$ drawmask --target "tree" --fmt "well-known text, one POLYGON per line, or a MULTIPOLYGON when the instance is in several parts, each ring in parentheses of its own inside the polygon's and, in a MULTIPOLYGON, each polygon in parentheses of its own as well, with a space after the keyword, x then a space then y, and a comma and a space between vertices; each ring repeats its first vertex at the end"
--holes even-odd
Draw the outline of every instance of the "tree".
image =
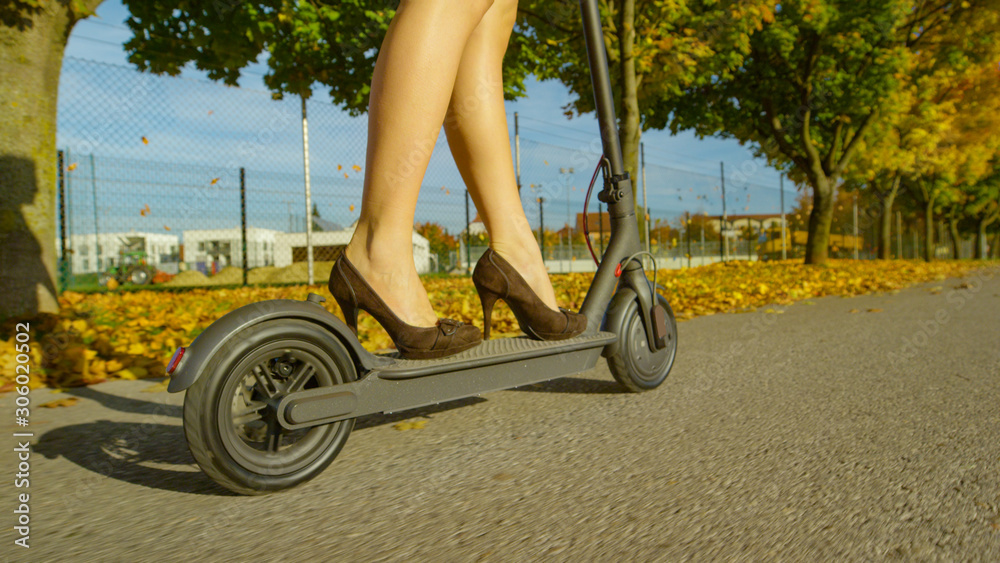
POLYGON ((896 39, 898 29, 911 23, 922 24, 908 2, 856 2, 852 0, 796 0, 781 3, 773 22, 749 37, 748 53, 733 73, 684 90, 680 95, 663 98, 658 116, 675 131, 690 129, 700 135, 733 138, 754 147, 755 152, 777 166, 788 169, 792 180, 810 186, 813 202, 809 222, 805 263, 821 264, 826 261, 834 191, 868 131, 881 115, 893 113, 891 94, 900 88, 900 76, 906 71, 910 53, 906 44, 896 39))
POLYGON ((1000 102, 995 94, 1000 83, 1000 72, 992 65, 976 69, 964 80, 947 84, 942 95, 947 101, 941 103, 947 108, 938 119, 938 134, 934 138, 931 148, 916 161, 914 174, 903 181, 911 193, 922 206, 924 214, 925 261, 934 259, 934 218, 941 213, 947 213, 952 224, 953 238, 957 238, 956 228, 957 208, 968 199, 964 193, 992 172, 991 164, 1000 147, 1000 122, 1000 102))
POLYGON ((313 219, 312 229, 315 231, 321 231, 325 230, 322 227, 315 219, 322 219, 319 212, 317 203, 313 203, 312 215, 313 219))
POLYGON ((987 230, 994 224, 1000 223, 1000 156, 993 161, 991 174, 983 179, 968 191, 969 199, 966 210, 967 215, 975 222, 975 238, 974 259, 986 259, 985 247, 987 243, 987 230))
POLYGON ((76 22, 93 14, 101 0, 75 0, 71 2, 43 2, 39 0, 9 0, 0 5, 0 136, 3 142, 0 146, 0 243, 0 284, 6 293, 0 304, 0 319, 33 316, 38 313, 52 313, 58 310, 55 217, 56 152, 55 139, 57 100, 60 70, 67 39, 76 22))
MULTIPOLYGON (((982 165, 982 150, 989 152, 981 132, 996 128, 988 123, 996 112, 989 110, 995 96, 995 88, 986 85, 996 73, 996 61, 1000 54, 997 24, 1000 19, 1000 2, 989 0, 956 3, 938 0, 913 1, 909 23, 896 32, 897 39, 911 51, 911 62, 903 78, 903 87, 894 94, 900 113, 875 125, 863 142, 854 176, 879 198, 882 205, 879 256, 888 257, 892 204, 905 180, 916 200, 923 202, 927 258, 931 257, 933 214, 949 178, 958 180, 959 169, 974 170, 982 165), (953 129, 963 114, 977 114, 974 125, 959 133, 953 129), (960 142, 965 148, 957 153, 941 152, 960 142), (973 143, 960 139, 963 135, 975 139, 973 143), (981 153, 978 157, 970 156, 970 152, 981 153)), ((954 192, 948 200, 947 211, 957 253, 959 209, 965 196, 954 192)), ((975 179, 966 173, 962 177, 967 182, 975 179)))
MULTIPOLYGON (((634 197, 637 180, 639 141, 642 130, 664 127, 666 115, 659 117, 657 99, 675 94, 682 89, 707 83, 717 76, 730 76, 746 51, 748 36, 772 18, 776 0, 748 0, 719 2, 610 0, 599 5, 625 167, 631 177, 634 197)), ((576 97, 563 108, 567 118, 595 111, 593 89, 580 18, 580 7, 577 1, 523 0, 519 5, 518 29, 512 42, 537 55, 531 59, 531 71, 541 79, 555 78, 561 81, 576 97)), ((584 167, 588 164, 582 157, 574 166, 584 167)), ((637 217, 642 217, 642 209, 637 209, 637 217)))

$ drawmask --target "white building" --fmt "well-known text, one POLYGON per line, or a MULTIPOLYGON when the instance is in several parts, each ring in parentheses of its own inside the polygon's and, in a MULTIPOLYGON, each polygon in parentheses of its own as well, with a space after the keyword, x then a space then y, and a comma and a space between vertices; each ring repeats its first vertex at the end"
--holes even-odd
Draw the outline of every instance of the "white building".
MULTIPOLYGON (((351 239, 357 223, 357 222, 342 230, 334 231, 313 231, 312 236, 313 256, 315 261, 326 261, 335 259, 351 239)), ((275 237, 274 252, 274 265, 278 267, 288 266, 295 262, 305 262, 308 257, 306 245, 306 233, 280 233, 275 237)), ((429 244, 428 240, 414 231, 412 235, 412 246, 415 265, 418 273, 424 274, 432 270, 429 244)))
POLYGON ((130 231, 126 232, 91 234, 79 234, 71 235, 70 242, 72 261, 72 272, 77 273, 94 273, 106 270, 114 264, 119 264, 122 249, 143 250, 147 255, 147 264, 167 272, 176 272, 179 259, 179 237, 173 234, 130 231))
MULTIPOLYGON (((210 229, 188 230, 183 231, 184 249, 183 261, 192 269, 202 269, 205 265, 215 262, 221 268, 230 265, 242 267, 242 233, 240 228, 229 228, 227 229, 210 229)), ((275 236, 280 232, 267 229, 249 227, 246 229, 248 268, 274 265, 275 236)))

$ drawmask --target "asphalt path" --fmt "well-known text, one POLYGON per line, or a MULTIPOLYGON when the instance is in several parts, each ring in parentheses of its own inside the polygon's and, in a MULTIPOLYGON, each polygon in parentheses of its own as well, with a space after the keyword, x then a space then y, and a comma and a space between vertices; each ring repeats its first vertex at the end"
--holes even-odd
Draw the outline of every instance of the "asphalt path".
POLYGON ((57 394, 35 389, 32 404, 73 396, 81 400, 70 407, 31 410, 30 487, 15 489, 14 393, 0 395, 0 429, 6 436, 0 503, 5 518, 2 557, 6 561, 481 561, 884 560, 1000 561, 1000 270, 916 286, 895 293, 847 298, 829 297, 741 314, 716 315, 679 323, 679 356, 668 380, 657 390, 641 394, 622 393, 604 364, 579 376, 424 409, 362 418, 338 459, 318 478, 294 490, 258 497, 233 496, 204 476, 189 455, 181 426, 183 396, 150 391, 153 381, 115 381, 57 394), (14 546, 16 494, 30 492, 30 549, 14 546), (424 421, 424 427, 401 430, 400 421, 424 421))

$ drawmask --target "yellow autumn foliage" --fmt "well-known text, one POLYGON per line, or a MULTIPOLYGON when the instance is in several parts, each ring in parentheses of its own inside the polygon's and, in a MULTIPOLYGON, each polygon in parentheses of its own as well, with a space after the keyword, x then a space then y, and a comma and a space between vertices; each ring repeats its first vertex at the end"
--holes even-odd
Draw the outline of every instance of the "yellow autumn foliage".
MULTIPOLYGON (((231 310, 247 304, 272 299, 304 299, 310 291, 325 294, 327 290, 303 285, 295 286, 224 289, 200 288, 182 292, 145 291, 84 294, 67 291, 60 296, 61 313, 30 320, 31 386, 71 387, 113 379, 138 379, 164 376, 166 363, 177 346, 190 344, 201 330, 231 310)), ((661 270, 656 277, 679 320, 722 312, 751 310, 762 306, 830 295, 850 295, 897 290, 910 284, 958 276, 984 266, 979 262, 847 261, 832 261, 828 267, 807 267, 797 262, 730 262, 683 270, 661 270)), ((469 277, 427 277, 423 282, 438 314, 483 328, 482 310, 474 287, 469 277)), ((551 276, 559 305, 576 311, 582 304, 593 274, 580 273, 551 276)), ((12 390, 16 360, 13 322, 0 327, 0 391, 12 390)), ((359 339, 368 351, 382 351, 393 347, 389 337, 373 318, 362 312, 359 321, 359 339)), ((500 301, 493 311, 493 334, 499 337, 519 334, 517 322, 509 308, 500 301)), ((323 305, 343 320, 342 313, 331 298, 323 305)))

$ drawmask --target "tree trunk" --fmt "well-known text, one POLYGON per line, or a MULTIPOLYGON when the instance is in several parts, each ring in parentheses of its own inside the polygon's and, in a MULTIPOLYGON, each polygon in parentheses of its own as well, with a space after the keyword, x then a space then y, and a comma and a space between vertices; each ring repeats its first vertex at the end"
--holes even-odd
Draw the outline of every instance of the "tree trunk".
POLYGON ((960 238, 957 219, 955 217, 953 213, 949 218, 948 227, 951 240, 953 259, 957 260, 961 258, 960 253, 960 238))
POLYGON ((980 260, 984 259, 983 247, 986 241, 986 218, 981 218, 978 223, 976 232, 974 254, 973 258, 976 260, 980 260))
POLYGON ((994 234, 990 250, 992 258, 1000 258, 1000 230, 994 234))
POLYGON ((620 18, 618 24, 618 30, 620 62, 620 83, 618 91, 621 92, 620 130, 619 134, 625 168, 630 175, 633 194, 633 207, 638 200, 637 194, 638 178, 638 159, 640 135, 640 115, 637 96, 638 85, 633 48, 635 41, 635 0, 624 0, 621 5, 620 18))
POLYGON ((928 263, 934 259, 934 232, 933 215, 934 197, 928 197, 925 201, 924 217, 925 221, 925 227, 924 240, 925 244, 924 251, 924 258, 928 263))
MULTIPOLYGON (((28 317, 58 311, 57 266, 55 208, 56 156, 56 124, 58 85, 65 45, 75 20, 69 2, 43 2, 40 8, 2 7, 4 22, 11 18, 21 22, 12 26, 0 24, 0 116, 0 179, 3 195, 0 204, 0 283, 5 297, 0 302, 0 319, 28 317)), ((94 8, 99 2, 92 1, 81 4, 92 4, 94 8)))
POLYGON ((901 182, 901 177, 897 175, 894 179, 890 190, 883 200, 883 206, 879 224, 880 229, 879 238, 878 258, 882 260, 888 260, 891 256, 892 207, 901 182))
POLYGON ((817 176, 814 182, 813 189, 813 206, 809 216, 808 231, 808 238, 805 253, 805 264, 823 265, 827 263, 828 259, 829 236, 833 212, 833 192, 831 183, 826 176, 817 176))

